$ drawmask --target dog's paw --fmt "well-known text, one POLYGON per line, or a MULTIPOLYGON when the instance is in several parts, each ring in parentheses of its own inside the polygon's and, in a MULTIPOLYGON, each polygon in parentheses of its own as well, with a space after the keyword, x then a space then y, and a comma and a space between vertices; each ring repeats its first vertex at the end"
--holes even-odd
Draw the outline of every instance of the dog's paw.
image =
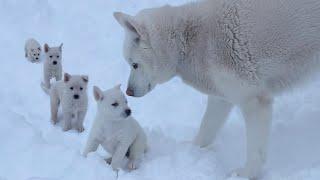
POLYGON ((85 129, 82 125, 81 127, 78 127, 77 130, 79 133, 83 132, 85 129))
POLYGON ((240 169, 233 170, 229 175, 230 177, 234 177, 247 178, 250 180, 256 180, 258 177, 257 172, 256 172, 251 168, 238 168, 240 169))
POLYGON ((71 130, 71 127, 67 126, 65 126, 64 128, 63 126, 63 131, 66 131, 64 132, 71 130))
POLYGON ((134 161, 130 161, 127 166, 130 171, 135 170, 139 167, 137 165, 134 161))
POLYGON ((56 125, 58 121, 57 118, 51 118, 51 123, 54 125, 56 125))
POLYGON ((111 165, 112 159, 112 157, 105 159, 105 162, 110 165, 111 165))

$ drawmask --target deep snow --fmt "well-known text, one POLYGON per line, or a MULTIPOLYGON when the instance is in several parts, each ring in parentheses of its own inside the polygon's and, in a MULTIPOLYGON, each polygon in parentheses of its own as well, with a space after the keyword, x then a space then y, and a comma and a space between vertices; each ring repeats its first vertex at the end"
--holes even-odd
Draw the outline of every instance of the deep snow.
MULTIPOLYGON (((72 180, 115 179, 115 174, 104 161, 105 154, 100 148, 99 152, 90 154, 88 158, 81 157, 81 153, 95 114, 95 104, 92 94, 92 86, 97 85, 105 89, 121 82, 125 90, 129 68, 123 59, 121 51, 123 36, 123 32, 112 16, 113 11, 123 11, 132 14, 143 8, 163 5, 167 3, 175 5, 186 2, 186 0, 141 0, 137 1, 99 0, 27 0, 0 0, 0 84, 0 111, 1 115, 0 126, 0 179, 15 180, 72 180), (42 64, 31 64, 24 57, 23 49, 25 40, 30 37, 35 37, 41 44, 58 45, 63 41, 63 63, 65 71, 74 74, 88 74, 90 78, 89 98, 90 96, 89 109, 85 122, 86 131, 80 135, 74 131, 62 132, 61 127, 51 125, 49 118, 49 98, 41 91, 40 84, 42 77, 42 64)), ((120 172, 118 180, 215 180, 226 179, 226 175, 233 169, 243 165, 245 158, 245 135, 243 120, 239 109, 235 108, 213 146, 201 150, 190 143, 197 132, 206 103, 205 96, 185 85, 177 78, 164 85, 158 87, 143 99, 129 98, 129 103, 135 116, 147 132, 151 148, 140 169, 131 173, 120 172)), ((307 180, 320 179, 320 155, 319 131, 320 99, 320 81, 318 80, 303 88, 291 92, 276 99, 269 156, 264 179, 274 179, 307 180)))

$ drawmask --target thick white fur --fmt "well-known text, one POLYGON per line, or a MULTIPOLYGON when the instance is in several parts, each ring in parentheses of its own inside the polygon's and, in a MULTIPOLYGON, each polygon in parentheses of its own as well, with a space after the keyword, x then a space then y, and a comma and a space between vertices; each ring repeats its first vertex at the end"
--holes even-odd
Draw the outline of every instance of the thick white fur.
POLYGON ((50 86, 51 86, 50 81, 51 79, 55 79, 55 81, 60 81, 62 78, 62 48, 63 44, 57 47, 49 47, 48 43, 44 45, 44 49, 46 56, 46 58, 44 62, 43 68, 43 72, 44 78, 42 84, 41 82, 41 86, 45 92, 49 92, 50 86))
POLYGON ((88 80, 88 76, 72 75, 65 73, 64 80, 58 81, 52 84, 52 87, 50 91, 51 111, 51 119, 53 124, 56 124, 58 121, 58 114, 59 104, 62 108, 63 118, 63 131, 67 131, 73 128, 80 132, 84 131, 83 123, 87 111, 88 101, 87 88, 88 80), (74 95, 78 95, 79 97, 78 99, 74 99, 74 95))
POLYGON ((41 50, 41 46, 35 39, 31 38, 26 41, 24 51, 25 49, 25 56, 29 61, 33 63, 37 63, 40 62, 41 58, 40 60, 41 50))
POLYGON ((166 82, 175 76, 181 77, 185 83, 208 95, 208 106, 195 142, 199 146, 204 147, 210 144, 223 124, 232 106, 236 105, 240 107, 245 118, 247 133, 247 161, 244 167, 235 171, 237 175, 252 178, 258 176, 266 159, 267 148, 272 111, 273 97, 304 81, 318 70, 320 60, 317 56, 320 49, 320 0, 212 0, 192 3, 176 7, 166 6, 158 8, 143 10, 134 17, 123 13, 115 13, 114 15, 118 22, 124 27, 126 34, 124 46, 124 57, 132 68, 128 85, 128 94, 138 97, 145 95, 157 85, 166 82))
POLYGON ((88 138, 86 146, 84 150, 84 156, 91 152, 96 151, 99 145, 100 145, 108 152, 113 156, 108 160, 114 170, 118 170, 127 154, 129 159, 128 168, 132 170, 137 168, 147 148, 147 139, 145 133, 138 123, 132 116, 125 113, 125 111, 129 109, 125 95, 121 91, 119 86, 116 87, 103 92, 97 87, 94 87, 94 95, 97 102, 97 112, 96 117, 88 138), (118 103, 116 107, 113 106, 114 103, 118 103))

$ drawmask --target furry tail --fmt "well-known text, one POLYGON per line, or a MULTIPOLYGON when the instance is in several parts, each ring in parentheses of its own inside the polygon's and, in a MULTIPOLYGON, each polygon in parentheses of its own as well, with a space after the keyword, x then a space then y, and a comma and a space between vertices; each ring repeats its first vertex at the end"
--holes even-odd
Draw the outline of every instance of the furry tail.
POLYGON ((50 95, 50 89, 46 87, 44 83, 42 81, 41 83, 41 87, 46 94, 49 95, 50 95))

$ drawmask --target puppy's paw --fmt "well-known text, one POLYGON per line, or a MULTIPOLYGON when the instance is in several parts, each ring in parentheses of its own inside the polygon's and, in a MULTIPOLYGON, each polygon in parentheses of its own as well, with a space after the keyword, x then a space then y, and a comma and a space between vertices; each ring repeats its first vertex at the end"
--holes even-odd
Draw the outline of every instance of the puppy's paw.
POLYGON ((248 178, 248 179, 252 180, 256 180, 258 177, 258 173, 254 170, 251 168, 245 167, 247 168, 240 168, 232 171, 229 176, 232 177, 248 178))
POLYGON ((51 118, 51 123, 54 125, 56 125, 58 121, 57 118, 53 118, 55 117, 51 118))
POLYGON ((71 130, 71 127, 69 126, 65 126, 64 128, 63 126, 63 131, 66 131, 64 132, 71 130))
POLYGON ((127 166, 128 166, 128 168, 130 171, 135 170, 139 167, 137 165, 134 161, 130 161, 127 166))
POLYGON ((110 165, 111 165, 112 159, 112 157, 105 159, 105 162, 110 165))
POLYGON ((82 126, 81 126, 77 128, 78 133, 81 133, 86 129, 82 126))

